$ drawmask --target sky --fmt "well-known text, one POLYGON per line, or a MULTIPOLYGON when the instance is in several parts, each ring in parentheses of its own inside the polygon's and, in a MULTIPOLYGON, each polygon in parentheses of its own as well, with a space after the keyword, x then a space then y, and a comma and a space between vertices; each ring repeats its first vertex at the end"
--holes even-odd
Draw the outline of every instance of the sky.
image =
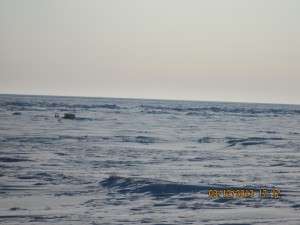
POLYGON ((136 98, 243 102, 300 104, 300 0, 294 0, 81 0, 0 0, 0 94, 23 94, 136 98))

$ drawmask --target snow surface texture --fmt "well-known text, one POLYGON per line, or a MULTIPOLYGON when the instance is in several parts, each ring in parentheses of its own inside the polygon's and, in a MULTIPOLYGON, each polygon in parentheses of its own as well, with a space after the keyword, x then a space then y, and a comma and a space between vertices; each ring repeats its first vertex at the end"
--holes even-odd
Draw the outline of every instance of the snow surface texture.
POLYGON ((179 224, 300 224, 300 105, 247 104, 231 103, 143 100, 64 97, 49 97, 0 95, 0 148, 0 224, 179 224), (207 194, 209 189, 252 189, 256 191, 260 189, 281 189, 281 199, 268 198, 259 198, 257 191, 254 199, 232 199, 220 198, 210 199, 207 194), (70 120, 61 118, 66 113, 75 113, 77 118, 70 120))

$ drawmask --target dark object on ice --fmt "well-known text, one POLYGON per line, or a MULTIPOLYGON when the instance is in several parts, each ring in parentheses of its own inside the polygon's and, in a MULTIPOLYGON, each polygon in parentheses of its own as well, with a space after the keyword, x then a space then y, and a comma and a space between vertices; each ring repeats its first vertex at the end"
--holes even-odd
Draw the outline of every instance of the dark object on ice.
POLYGON ((17 207, 11 207, 13 208, 8 209, 12 211, 21 210, 21 208, 17 207))
POLYGON ((22 115, 22 113, 20 112, 14 112, 13 115, 22 115))
POLYGON ((75 119, 75 114, 67 113, 64 114, 64 119, 75 119))
POLYGON ((55 113, 55 117, 58 117, 59 119, 59 114, 55 113))

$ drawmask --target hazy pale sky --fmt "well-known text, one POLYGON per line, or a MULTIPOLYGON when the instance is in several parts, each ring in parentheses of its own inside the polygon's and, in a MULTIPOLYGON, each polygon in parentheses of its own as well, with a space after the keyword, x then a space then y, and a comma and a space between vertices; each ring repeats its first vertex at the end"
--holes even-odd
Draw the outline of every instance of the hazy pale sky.
POLYGON ((294 0, 25 0, 0 0, 0 93, 89 96, 200 100, 217 101, 288 103, 300 104, 300 0, 294 0))

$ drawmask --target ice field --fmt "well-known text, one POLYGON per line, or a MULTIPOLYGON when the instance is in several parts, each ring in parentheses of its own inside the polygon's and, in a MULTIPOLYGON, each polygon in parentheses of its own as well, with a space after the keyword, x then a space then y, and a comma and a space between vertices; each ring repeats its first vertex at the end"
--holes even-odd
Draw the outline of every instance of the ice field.
POLYGON ((0 95, 0 224, 7 224, 149 224, 300 224, 300 105, 253 104, 210 102, 153 100, 67 97, 0 95), (209 190, 254 190, 254 198, 227 198, 223 196, 212 198, 208 196, 209 190), (260 190, 280 190, 280 198, 259 196, 260 190), (63 119, 64 112, 76 114, 76 119, 63 119))

